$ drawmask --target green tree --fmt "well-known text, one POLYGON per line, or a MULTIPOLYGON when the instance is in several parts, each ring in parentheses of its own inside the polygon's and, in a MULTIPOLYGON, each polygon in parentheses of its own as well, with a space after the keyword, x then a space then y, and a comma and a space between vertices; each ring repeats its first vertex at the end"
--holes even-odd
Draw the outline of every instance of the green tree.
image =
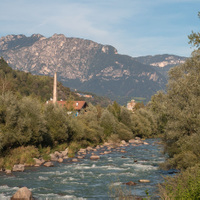
POLYGON ((111 113, 106 109, 105 109, 102 114, 101 118, 100 119, 100 125, 102 126, 104 130, 104 135, 106 139, 109 136, 111 136, 111 134, 116 134, 116 130, 117 124, 116 118, 114 117, 112 113, 111 113))
MULTIPOLYGON (((189 44, 191 44, 196 47, 199 48, 200 42, 200 33, 198 32, 196 33, 192 31, 192 35, 191 33, 188 37, 190 41, 189 40, 189 44)), ((200 19, 200 12, 198 12, 198 16, 200 19)))
MULTIPOLYGON (((69 117, 66 109, 58 105, 50 104, 49 104, 45 106, 44 115, 45 115, 46 125, 48 132, 50 135, 52 139, 53 142, 54 140, 54 143, 61 143, 66 142, 68 141, 69 133, 69 117)), ((51 140, 48 141, 51 143, 51 140)))

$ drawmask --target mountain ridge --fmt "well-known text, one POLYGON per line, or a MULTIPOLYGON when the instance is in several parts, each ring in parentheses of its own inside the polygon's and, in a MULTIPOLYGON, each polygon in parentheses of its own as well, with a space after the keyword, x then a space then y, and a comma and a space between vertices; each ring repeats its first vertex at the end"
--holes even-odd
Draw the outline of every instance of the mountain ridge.
POLYGON ((70 38, 66 37, 62 34, 55 34, 51 37, 47 38, 39 34, 34 34, 29 37, 22 35, 13 35, 0 38, 0 53, 12 68, 33 73, 33 74, 53 76, 54 71, 57 71, 58 79, 66 86, 74 89, 91 92, 100 95, 107 96, 112 99, 115 100, 122 104, 134 97, 143 97, 150 101, 150 97, 159 90, 164 90, 167 82, 166 77, 153 66, 139 62, 136 58, 126 55, 118 54, 117 49, 110 45, 104 45, 88 40, 77 38, 70 38), (123 101, 120 100, 122 97, 123 101))

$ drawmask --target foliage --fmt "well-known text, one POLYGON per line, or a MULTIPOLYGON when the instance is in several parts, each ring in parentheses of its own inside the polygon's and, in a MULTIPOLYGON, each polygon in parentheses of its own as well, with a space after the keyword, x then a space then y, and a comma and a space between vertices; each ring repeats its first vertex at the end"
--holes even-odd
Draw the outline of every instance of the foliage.
POLYGON ((200 166, 198 165, 195 166, 191 168, 190 168, 178 175, 174 177, 169 177, 165 178, 165 183, 159 185, 160 197, 164 200, 169 199, 173 199, 177 200, 181 199, 186 200, 190 199, 191 200, 195 200, 200 199, 200 166))
POLYGON ((156 122, 153 115, 151 111, 145 108, 146 109, 142 108, 138 110, 132 115, 132 130, 134 134, 135 135, 141 137, 151 137, 155 135, 156 131, 156 122))
MULTIPOLYGON (((19 96, 27 96, 36 97, 42 101, 46 101, 50 99, 52 96, 52 94, 53 78, 51 77, 36 75, 32 75, 31 73, 27 73, 22 71, 14 70, 10 67, 8 65, 5 60, 1 57, 0 60, 0 94, 2 94, 8 91, 11 91, 19 96)), ((90 101, 94 104, 100 104, 104 106, 107 106, 111 101, 107 98, 103 97, 99 97, 93 94, 93 98, 89 98, 79 97, 75 92, 71 92, 69 88, 68 87, 64 87, 59 81, 58 83, 58 88, 57 86, 58 94, 58 99, 67 100, 71 99, 82 100, 87 100, 89 103, 90 101)))
POLYGON ((34 162, 33 158, 39 156, 39 152, 38 149, 33 146, 28 146, 26 147, 22 146, 11 150, 10 150, 9 154, 6 156, 2 163, 0 163, 1 166, 0 167, 7 169, 12 169, 13 165, 16 164, 23 164, 25 163, 33 166, 34 162))
POLYGON ((68 137, 69 133, 69 123, 67 111, 66 109, 58 105, 48 104, 50 105, 45 106, 44 114, 45 116, 46 124, 48 131, 47 131, 50 136, 46 142, 48 145, 52 146, 52 143, 57 143, 55 142, 62 143, 67 142, 68 137))
MULTIPOLYGON (((188 37, 190 41, 189 40, 189 44, 191 44, 196 47, 199 48, 200 42, 200 33, 198 32, 196 33, 192 31, 192 35, 191 33, 188 37)), ((200 12, 198 12, 198 16, 200 19, 200 12)))

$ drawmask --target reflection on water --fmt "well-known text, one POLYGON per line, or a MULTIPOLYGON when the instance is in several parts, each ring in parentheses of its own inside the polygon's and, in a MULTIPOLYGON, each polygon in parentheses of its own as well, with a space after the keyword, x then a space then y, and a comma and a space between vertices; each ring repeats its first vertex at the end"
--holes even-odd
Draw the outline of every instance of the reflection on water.
POLYGON ((142 196, 146 195, 145 190, 153 197, 150 199, 158 199, 156 194, 157 190, 156 185, 164 180, 162 176, 164 172, 158 169, 158 165, 165 159, 161 152, 162 150, 162 146, 158 145, 156 139, 148 139, 147 142, 151 145, 143 145, 134 147, 132 146, 125 147, 126 153, 122 153, 114 150, 109 154, 104 155, 100 155, 100 160, 96 161, 89 160, 89 155, 87 155, 85 159, 81 160, 77 163, 71 163, 68 159, 63 163, 55 163, 55 167, 49 168, 41 167, 28 169, 24 172, 16 172, 9 176, 2 173, 0 176, 0 199, 9 199, 16 191, 19 187, 26 186, 32 191, 34 197, 41 199, 91 199, 111 199, 109 196, 109 187, 120 187, 124 190, 125 186, 133 195, 142 196), (131 181, 138 183, 134 186, 126 186, 122 184, 131 181), (139 183, 138 179, 146 179, 150 180, 150 183, 139 183))

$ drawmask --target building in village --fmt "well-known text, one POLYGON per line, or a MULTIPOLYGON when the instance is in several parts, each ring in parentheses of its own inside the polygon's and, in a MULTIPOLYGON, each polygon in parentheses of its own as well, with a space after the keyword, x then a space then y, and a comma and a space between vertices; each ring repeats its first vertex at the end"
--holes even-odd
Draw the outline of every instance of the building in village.
POLYGON ((54 76, 53 93, 53 99, 50 99, 52 100, 46 102, 46 104, 47 104, 51 103, 50 104, 54 103, 52 104, 57 104, 63 107, 65 107, 70 111, 67 113, 71 114, 72 112, 75 113, 76 116, 78 116, 78 114, 79 114, 81 110, 85 110, 88 105, 86 101, 61 101, 63 100, 58 101, 57 98, 57 74, 55 71, 54 76))
POLYGON ((135 100, 133 98, 131 101, 127 103, 127 109, 131 111, 133 111, 136 104, 135 100))

